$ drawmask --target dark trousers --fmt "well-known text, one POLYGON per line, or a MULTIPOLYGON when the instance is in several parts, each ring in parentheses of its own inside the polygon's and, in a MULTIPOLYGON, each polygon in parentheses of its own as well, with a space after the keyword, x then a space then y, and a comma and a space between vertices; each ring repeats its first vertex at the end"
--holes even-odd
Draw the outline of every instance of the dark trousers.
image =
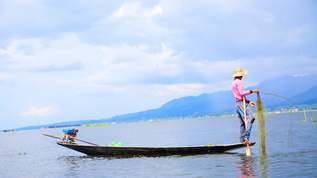
POLYGON ((248 128, 245 127, 244 107, 243 101, 238 101, 236 104, 236 109, 238 114, 239 126, 240 133, 239 136, 241 142, 244 142, 246 137, 248 140, 250 137, 252 126, 251 120, 254 118, 250 105, 247 102, 246 104, 247 122, 247 126, 248 128))

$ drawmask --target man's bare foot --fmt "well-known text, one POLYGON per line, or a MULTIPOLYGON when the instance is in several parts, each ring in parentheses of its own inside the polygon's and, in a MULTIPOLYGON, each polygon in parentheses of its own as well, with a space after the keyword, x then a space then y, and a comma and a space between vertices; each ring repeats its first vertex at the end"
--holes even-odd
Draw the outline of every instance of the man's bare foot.
POLYGON ((248 142, 250 141, 246 138, 245 137, 245 142, 243 143, 248 144, 252 143, 250 142, 248 142))

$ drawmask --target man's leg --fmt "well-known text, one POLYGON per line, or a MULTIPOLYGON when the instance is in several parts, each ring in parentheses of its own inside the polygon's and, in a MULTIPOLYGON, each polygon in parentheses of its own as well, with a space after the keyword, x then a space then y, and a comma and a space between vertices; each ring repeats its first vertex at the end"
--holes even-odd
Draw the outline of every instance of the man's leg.
POLYGON ((239 137, 241 142, 245 142, 245 136, 247 132, 246 133, 245 124, 244 111, 243 113, 244 107, 243 102, 237 102, 236 107, 238 116, 239 124, 239 137))
POLYGON ((239 125, 239 137, 241 142, 244 142, 245 140, 245 134, 246 136, 245 128, 244 117, 243 115, 239 113, 238 115, 239 125))
POLYGON ((251 133, 253 123, 255 120, 255 119, 253 115, 252 111, 249 104, 246 104, 247 118, 248 126, 247 124, 248 128, 246 129, 246 133, 245 137, 247 141, 249 141, 251 133))

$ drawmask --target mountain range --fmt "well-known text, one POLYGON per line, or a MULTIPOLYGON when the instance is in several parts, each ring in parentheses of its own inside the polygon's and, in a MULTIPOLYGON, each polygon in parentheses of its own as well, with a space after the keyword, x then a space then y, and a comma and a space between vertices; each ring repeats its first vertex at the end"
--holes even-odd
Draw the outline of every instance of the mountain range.
MULTIPOLYGON (((206 93, 196 96, 189 96, 175 99, 168 102, 161 106, 160 108, 143 111, 135 113, 126 114, 106 119, 73 121, 52 124, 46 125, 25 127, 17 129, 18 130, 34 129, 51 126, 70 125, 76 125, 98 123, 130 121, 144 120, 174 117, 180 117, 192 115, 201 115, 208 114, 215 115, 227 112, 234 112, 235 108, 235 100, 232 91, 221 91, 213 93, 206 93)), ((292 76, 282 77, 271 80, 263 81, 258 85, 251 88, 246 88, 246 90, 254 89, 258 89, 262 92, 266 93, 270 93, 288 98, 300 104, 317 104, 317 75, 314 76, 306 76, 296 77, 292 76)), ((260 96, 265 107, 273 107, 293 104, 296 105, 296 104, 282 98, 261 93, 260 96)), ((247 97, 250 100, 255 102, 257 98, 257 94, 252 94, 247 97)))

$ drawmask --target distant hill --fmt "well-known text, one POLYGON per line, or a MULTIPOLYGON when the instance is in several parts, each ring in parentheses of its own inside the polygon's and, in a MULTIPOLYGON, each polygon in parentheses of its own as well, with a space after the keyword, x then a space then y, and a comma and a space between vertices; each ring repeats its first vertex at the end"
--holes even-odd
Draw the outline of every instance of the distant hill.
MULTIPOLYGON (((164 112, 164 116, 186 116, 190 115, 211 114, 215 114, 225 112, 235 112, 235 102, 232 91, 222 91, 209 94, 205 93, 198 96, 191 96, 175 99, 165 104, 159 108, 154 111, 156 112, 150 111, 152 118, 160 118, 164 112)), ((262 82, 257 86, 251 88, 247 88, 247 90, 258 88, 261 91, 268 93, 278 94, 278 95, 289 98, 299 103, 306 104, 314 104, 317 99, 317 76, 295 77, 291 77, 283 77, 272 80, 262 82)), ((260 94, 262 100, 266 107, 271 107, 292 104, 296 103, 292 103, 286 102, 287 100, 275 96, 260 94)), ((252 94, 247 97, 250 100, 255 102, 257 98, 257 94, 252 94)), ((141 115, 146 115, 143 111, 141 115)))
POLYGON ((317 85, 317 75, 312 75, 310 76, 304 76, 298 77, 290 76, 282 77, 274 79, 261 82, 256 88, 257 88, 261 91, 269 93, 273 93, 279 95, 289 98, 302 93, 317 85))
MULTIPOLYGON (((108 119, 90 120, 74 121, 37 126, 33 126, 20 128, 18 130, 32 129, 51 126, 54 125, 66 125, 89 124, 96 123, 115 122, 126 121, 145 120, 162 118, 173 117, 179 117, 193 115, 211 114, 216 115, 225 112, 235 112, 235 102, 232 91, 221 91, 209 94, 205 93, 198 96, 188 96, 172 100, 166 103, 159 108, 145 111, 117 116, 108 119)), ((265 81, 256 86, 252 87, 252 89, 258 89, 263 92, 277 94, 295 101, 301 104, 313 104, 317 103, 317 76, 292 77, 283 77, 272 80, 265 81)), ((260 94, 265 107, 272 107, 293 104, 284 99, 269 95, 260 94)), ((257 95, 255 94, 250 94, 247 99, 255 102, 257 95)))
MULTIPOLYGON (((290 98, 292 100, 297 102, 301 104, 316 104, 317 102, 317 86, 315 86, 309 89, 309 90, 298 95, 296 95, 290 98)), ((289 101, 288 103, 290 103, 289 101)))

